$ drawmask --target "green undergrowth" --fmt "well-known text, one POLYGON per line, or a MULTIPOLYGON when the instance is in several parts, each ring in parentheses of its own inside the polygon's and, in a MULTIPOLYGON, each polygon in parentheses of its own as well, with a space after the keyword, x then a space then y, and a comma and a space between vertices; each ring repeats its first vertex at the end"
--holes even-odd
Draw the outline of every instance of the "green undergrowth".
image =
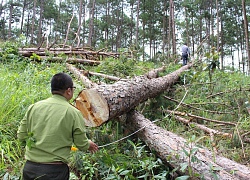
MULTIPOLYGON (((194 142, 201 146, 208 148, 209 150, 218 152, 222 155, 242 164, 247 164, 250 157, 250 148, 248 143, 241 144, 243 141, 239 135, 245 134, 250 131, 249 115, 246 109, 245 102, 250 101, 249 86, 249 77, 239 72, 227 72, 216 69, 212 74, 204 67, 199 67, 201 66, 185 71, 177 82, 167 91, 158 96, 140 104, 136 109, 141 112, 144 116, 167 130, 175 133, 187 139, 187 142, 194 142), (212 119, 224 122, 233 122, 238 126, 233 126, 226 124, 211 122, 203 119, 191 118, 192 122, 200 124, 219 131, 232 134, 232 138, 216 135, 211 139, 210 135, 204 132, 193 124, 186 125, 178 121, 176 116, 166 110, 173 110, 181 112, 183 118, 191 119, 186 114, 190 114, 208 119, 212 119)), ((19 142, 16 137, 16 133, 18 125, 29 105, 50 96, 50 78, 56 73, 64 71, 69 73, 65 67, 65 64, 53 63, 49 63, 45 61, 35 62, 29 59, 21 57, 16 53, 16 48, 9 44, 10 50, 1 53, 0 64, 0 103, 1 107, 0 112, 0 179, 19 179, 24 162, 24 148, 19 142)), ((93 154, 77 151, 72 153, 70 161, 71 179, 126 179, 130 180, 137 179, 172 179, 173 171, 169 168, 142 142, 134 136, 122 140, 127 132, 119 121, 109 121, 109 122, 97 128, 88 128, 88 136, 101 147, 99 153, 93 154)), ((161 64, 146 62, 136 61, 122 56, 121 59, 110 58, 105 60, 98 66, 85 66, 78 64, 77 66, 84 70, 88 70, 122 78, 132 77, 145 74, 150 70, 161 66, 161 64)), ((166 71, 159 74, 161 77, 180 68, 180 65, 170 64, 166 66, 166 71)), ((195 175, 189 167, 190 164, 184 164, 179 168, 182 170, 188 169, 189 175, 180 177, 178 179, 186 179, 195 175)), ((76 79, 74 81, 76 88, 73 100, 77 95, 85 87, 76 79)), ((99 77, 91 76, 90 78, 95 82, 113 83, 115 82, 99 77)), ((194 148, 189 151, 184 153, 195 161, 195 152, 198 151, 194 148)))
MULTIPOLYGON (((0 95, 0 103, 1 107, 0 112, 0 138, 1 142, 0 149, 0 179, 20 179, 23 166, 25 161, 24 156, 24 147, 17 139, 17 128, 29 105, 50 96, 50 78, 56 73, 63 71, 69 73, 65 67, 65 64, 50 63, 43 61, 38 63, 15 54, 12 56, 7 56, 0 64, 0 89, 2 93, 0 95)), ((170 176, 170 171, 155 155, 151 153, 143 143, 135 139, 132 141, 128 138, 118 143, 107 145, 108 144, 118 140, 123 137, 123 130, 120 123, 116 122, 109 122, 99 128, 93 129, 88 129, 88 137, 100 145, 106 145, 108 146, 101 148, 99 152, 93 155, 88 153, 78 151, 73 153, 69 164, 71 172, 70 179, 136 179, 140 178, 151 179, 163 179, 170 176)), ((74 83, 77 88, 74 95, 73 100, 84 87, 76 78, 74 83)))
POLYGON ((237 162, 248 165, 248 160, 250 157, 250 146, 247 140, 243 140, 249 136, 241 137, 250 131, 250 118, 245 102, 250 101, 250 77, 245 75, 240 72, 227 72, 216 69, 212 76, 212 82, 208 75, 208 71, 198 71, 194 68, 184 72, 181 77, 180 82, 174 86, 174 91, 167 92, 158 97, 156 102, 151 101, 152 104, 148 110, 148 119, 161 119, 157 124, 185 138, 193 136, 200 137, 205 137, 199 141, 199 145, 207 148, 213 152, 215 152, 237 162), (209 134, 197 127, 196 124, 200 124, 204 126, 222 133, 228 133, 232 135, 231 137, 224 135, 214 135, 213 139, 209 134), (179 116, 190 120, 193 124, 186 125, 178 121, 176 117, 166 110, 174 110, 181 113, 179 116), (235 123, 235 127, 234 125, 223 124, 223 122, 235 123), (212 122, 209 120, 216 120, 220 122, 212 122), (159 113, 155 114, 156 108, 159 113), (176 101, 169 100, 168 98, 175 100, 176 101), (201 117, 203 118, 197 118, 194 116, 201 117))

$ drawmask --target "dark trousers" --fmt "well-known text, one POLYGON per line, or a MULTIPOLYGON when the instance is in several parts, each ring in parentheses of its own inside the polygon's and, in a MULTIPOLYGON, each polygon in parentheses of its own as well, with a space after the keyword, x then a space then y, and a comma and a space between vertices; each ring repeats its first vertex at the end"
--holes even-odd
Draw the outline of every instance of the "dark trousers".
POLYGON ((69 168, 67 164, 44 164, 27 161, 24 166, 23 173, 23 180, 64 180, 69 180, 69 168))
POLYGON ((182 54, 183 65, 187 65, 188 59, 188 54, 182 54))

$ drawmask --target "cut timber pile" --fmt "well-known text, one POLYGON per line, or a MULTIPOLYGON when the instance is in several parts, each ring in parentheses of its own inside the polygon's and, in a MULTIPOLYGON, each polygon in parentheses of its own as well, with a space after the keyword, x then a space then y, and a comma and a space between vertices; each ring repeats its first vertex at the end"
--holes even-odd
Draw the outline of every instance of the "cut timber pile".
POLYGON ((70 57, 78 56, 84 59, 94 60, 99 61, 97 60, 101 60, 106 57, 110 57, 119 58, 119 54, 117 53, 108 52, 102 51, 94 51, 88 50, 81 48, 49 48, 51 49, 43 48, 22 48, 18 50, 20 54, 26 57, 30 57, 34 53, 39 56, 46 56, 51 55, 56 56, 61 55, 72 56, 70 57))
MULTIPOLYGON (((19 54, 25 57, 29 57, 34 60, 39 61, 44 60, 52 62, 65 62, 73 64, 78 63, 82 64, 86 64, 95 66, 100 64, 101 60, 103 60, 106 58, 111 58, 109 57, 116 58, 116 59, 120 57, 120 53, 107 52, 106 50, 102 50, 94 51, 89 48, 63 48, 57 47, 59 48, 19 48, 18 50, 19 54)), ((128 54, 129 57, 129 53, 124 53, 128 54)))

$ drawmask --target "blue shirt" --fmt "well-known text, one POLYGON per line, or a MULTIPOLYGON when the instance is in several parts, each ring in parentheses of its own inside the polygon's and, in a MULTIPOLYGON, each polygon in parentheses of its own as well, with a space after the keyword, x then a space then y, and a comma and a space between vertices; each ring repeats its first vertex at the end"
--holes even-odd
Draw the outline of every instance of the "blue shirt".
POLYGON ((187 45, 183 45, 181 49, 182 49, 182 54, 190 54, 190 51, 187 45))

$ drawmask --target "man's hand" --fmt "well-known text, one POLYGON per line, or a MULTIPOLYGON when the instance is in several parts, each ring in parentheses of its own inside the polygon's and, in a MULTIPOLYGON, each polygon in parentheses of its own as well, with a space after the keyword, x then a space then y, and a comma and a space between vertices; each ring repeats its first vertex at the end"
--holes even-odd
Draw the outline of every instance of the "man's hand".
POLYGON ((90 140, 89 141, 90 145, 88 150, 92 153, 96 153, 94 152, 98 151, 98 145, 97 145, 93 142, 90 140))

